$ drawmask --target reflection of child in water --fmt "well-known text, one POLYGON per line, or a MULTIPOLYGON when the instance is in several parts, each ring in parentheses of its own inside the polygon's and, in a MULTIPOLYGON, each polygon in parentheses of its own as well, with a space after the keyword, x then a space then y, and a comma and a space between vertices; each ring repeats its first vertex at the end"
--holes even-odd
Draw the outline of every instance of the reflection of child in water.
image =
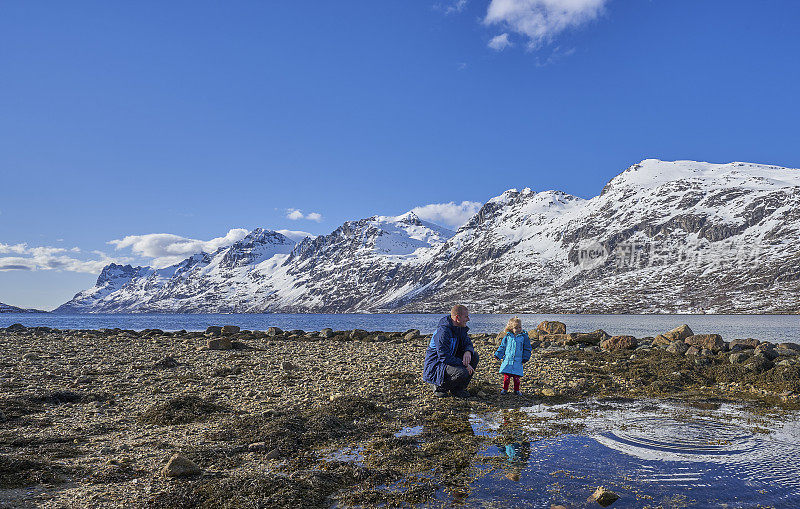
POLYGON ((518 481, 522 470, 528 466, 531 454, 531 443, 525 439, 524 433, 518 426, 518 422, 513 419, 509 414, 504 412, 503 418, 503 422, 500 427, 501 435, 497 436, 495 444, 500 451, 504 452, 506 456, 503 462, 505 466, 510 467, 506 469, 506 477, 514 481, 518 481))
POLYGON ((515 482, 519 480, 521 471, 527 466, 531 453, 531 442, 523 441, 505 444, 504 446, 500 445, 498 447, 505 452, 507 459, 507 464, 510 468, 507 469, 505 476, 509 479, 515 482))

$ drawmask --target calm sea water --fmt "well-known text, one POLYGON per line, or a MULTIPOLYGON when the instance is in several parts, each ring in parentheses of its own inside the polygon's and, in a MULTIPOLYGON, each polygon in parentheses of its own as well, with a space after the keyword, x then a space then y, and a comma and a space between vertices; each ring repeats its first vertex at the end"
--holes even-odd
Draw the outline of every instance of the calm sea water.
POLYGON ((472 492, 463 507, 483 506, 493 500, 501 500, 506 507, 548 507, 552 504, 562 504, 568 507, 600 507, 595 503, 588 503, 585 498, 601 485, 617 493, 621 498, 611 507, 620 508, 663 507, 667 508, 698 507, 750 508, 755 507, 800 507, 800 469, 796 458, 800 455, 800 424, 797 413, 769 416, 753 414, 741 405, 726 404, 700 409, 683 404, 661 401, 605 404, 598 405, 591 402, 559 406, 573 414, 569 418, 556 407, 539 406, 521 409, 535 419, 524 425, 518 425, 514 412, 474 415, 470 419, 476 434, 489 437, 492 444, 477 453, 477 467, 482 473, 471 486, 472 492), (550 437, 541 435, 539 428, 546 422, 578 425, 584 430, 550 437))
MULTIPOLYGON (((83 329, 116 328, 140 330, 150 328, 172 331, 177 330, 200 331, 211 325, 236 325, 248 330, 264 330, 271 326, 287 329, 319 330, 328 326, 336 330, 363 329, 373 331, 402 331, 414 328, 426 333, 432 332, 441 315, 421 314, 79 314, 73 315, 51 314, 0 314, 0 328, 19 322, 26 326, 44 326, 61 329, 83 329)), ((800 342, 800 315, 537 315, 519 315, 525 329, 532 328, 544 320, 557 320, 566 323, 568 332, 589 332, 600 328, 613 335, 625 334, 640 337, 654 336, 685 323, 696 333, 719 333, 727 340, 749 337, 776 342, 800 342)), ((472 314, 469 326, 472 333, 500 332, 511 315, 501 314, 472 314)))

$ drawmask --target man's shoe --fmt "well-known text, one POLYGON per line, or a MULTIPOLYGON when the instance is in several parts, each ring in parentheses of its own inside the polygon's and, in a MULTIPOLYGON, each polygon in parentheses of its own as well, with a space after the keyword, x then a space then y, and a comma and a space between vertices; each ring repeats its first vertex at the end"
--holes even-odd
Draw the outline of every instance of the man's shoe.
POLYGON ((437 388, 434 392, 434 396, 440 398, 449 396, 448 395, 448 390, 444 389, 437 388))
POLYGON ((465 399, 471 397, 471 395, 468 391, 461 389, 462 390, 457 390, 451 391, 454 396, 465 399))
POLYGON ((504 395, 508 393, 509 392, 505 389, 502 389, 500 392, 501 395, 504 395))
POLYGON ((514 393, 516 396, 520 396, 522 395, 521 391, 514 391, 514 393))

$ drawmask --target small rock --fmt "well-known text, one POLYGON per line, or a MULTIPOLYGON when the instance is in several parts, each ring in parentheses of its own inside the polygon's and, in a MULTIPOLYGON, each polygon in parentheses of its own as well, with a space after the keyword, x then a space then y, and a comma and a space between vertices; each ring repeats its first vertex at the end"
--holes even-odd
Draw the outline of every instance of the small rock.
POLYGON ((230 335, 235 334, 240 332, 240 327, 238 326, 230 325, 226 325, 222 327, 222 331, 221 331, 223 335, 230 335))
POLYGON ((272 326, 274 327, 269 327, 266 333, 268 337, 273 337, 279 335, 283 335, 283 331, 280 328, 272 326))
POLYGON ((690 346, 692 347, 688 347, 685 353, 686 356, 695 356, 699 355, 700 351, 699 347, 694 346, 690 346))
POLYGON ((375 336, 374 341, 379 342, 384 342, 388 340, 387 336, 386 336, 382 334, 379 334, 375 336))
POLYGON ((275 459, 279 457, 280 457, 280 453, 279 449, 275 448, 274 448, 267 453, 263 456, 267 459, 275 459))
POLYGON ((0 410, 0 422, 5 422, 7 419, 6 415, 4 414, 2 410, 0 410))
POLYGON ((162 471, 162 475, 169 477, 185 477, 199 475, 202 471, 199 466, 184 456, 176 452, 169 460, 162 471))
POLYGON ((552 388, 544 388, 540 391, 542 395, 548 397, 553 397, 557 395, 556 391, 552 388))
POLYGON ((517 471, 512 471, 507 473, 505 477, 512 481, 517 482, 519 481, 520 477, 520 473, 517 471))
POLYGON ((619 496, 612 491, 608 490, 601 486, 586 500, 589 501, 594 501, 603 507, 607 507, 619 499, 619 496))
POLYGON ((289 371, 298 370, 299 368, 298 366, 294 364, 289 361, 283 361, 281 365, 281 368, 285 371, 289 371))
POLYGON ((256 442, 248 445, 248 451, 253 452, 263 451, 266 450, 267 446, 266 442, 256 442))
MULTIPOLYGON (((154 363, 154 367, 159 369, 176 368, 180 363, 171 356, 166 356, 166 357, 154 363)), ((215 341, 214 339, 209 341, 215 341)))
POLYGON ((34 353, 26 353, 22 358, 23 361, 27 362, 31 362, 38 361, 39 359, 38 355, 34 353))

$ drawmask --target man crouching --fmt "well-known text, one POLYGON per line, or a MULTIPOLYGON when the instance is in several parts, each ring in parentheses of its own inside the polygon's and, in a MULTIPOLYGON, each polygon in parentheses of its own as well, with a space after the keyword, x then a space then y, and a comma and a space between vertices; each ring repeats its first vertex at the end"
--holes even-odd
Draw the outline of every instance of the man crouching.
POLYGON ((450 315, 442 317, 427 349, 423 371, 423 380, 435 386, 435 395, 439 397, 446 396, 449 390, 453 395, 463 398, 469 398, 470 394, 466 389, 478 364, 478 356, 467 333, 469 329, 466 325, 469 320, 469 314, 467 308, 462 305, 455 305, 452 309, 450 315))

